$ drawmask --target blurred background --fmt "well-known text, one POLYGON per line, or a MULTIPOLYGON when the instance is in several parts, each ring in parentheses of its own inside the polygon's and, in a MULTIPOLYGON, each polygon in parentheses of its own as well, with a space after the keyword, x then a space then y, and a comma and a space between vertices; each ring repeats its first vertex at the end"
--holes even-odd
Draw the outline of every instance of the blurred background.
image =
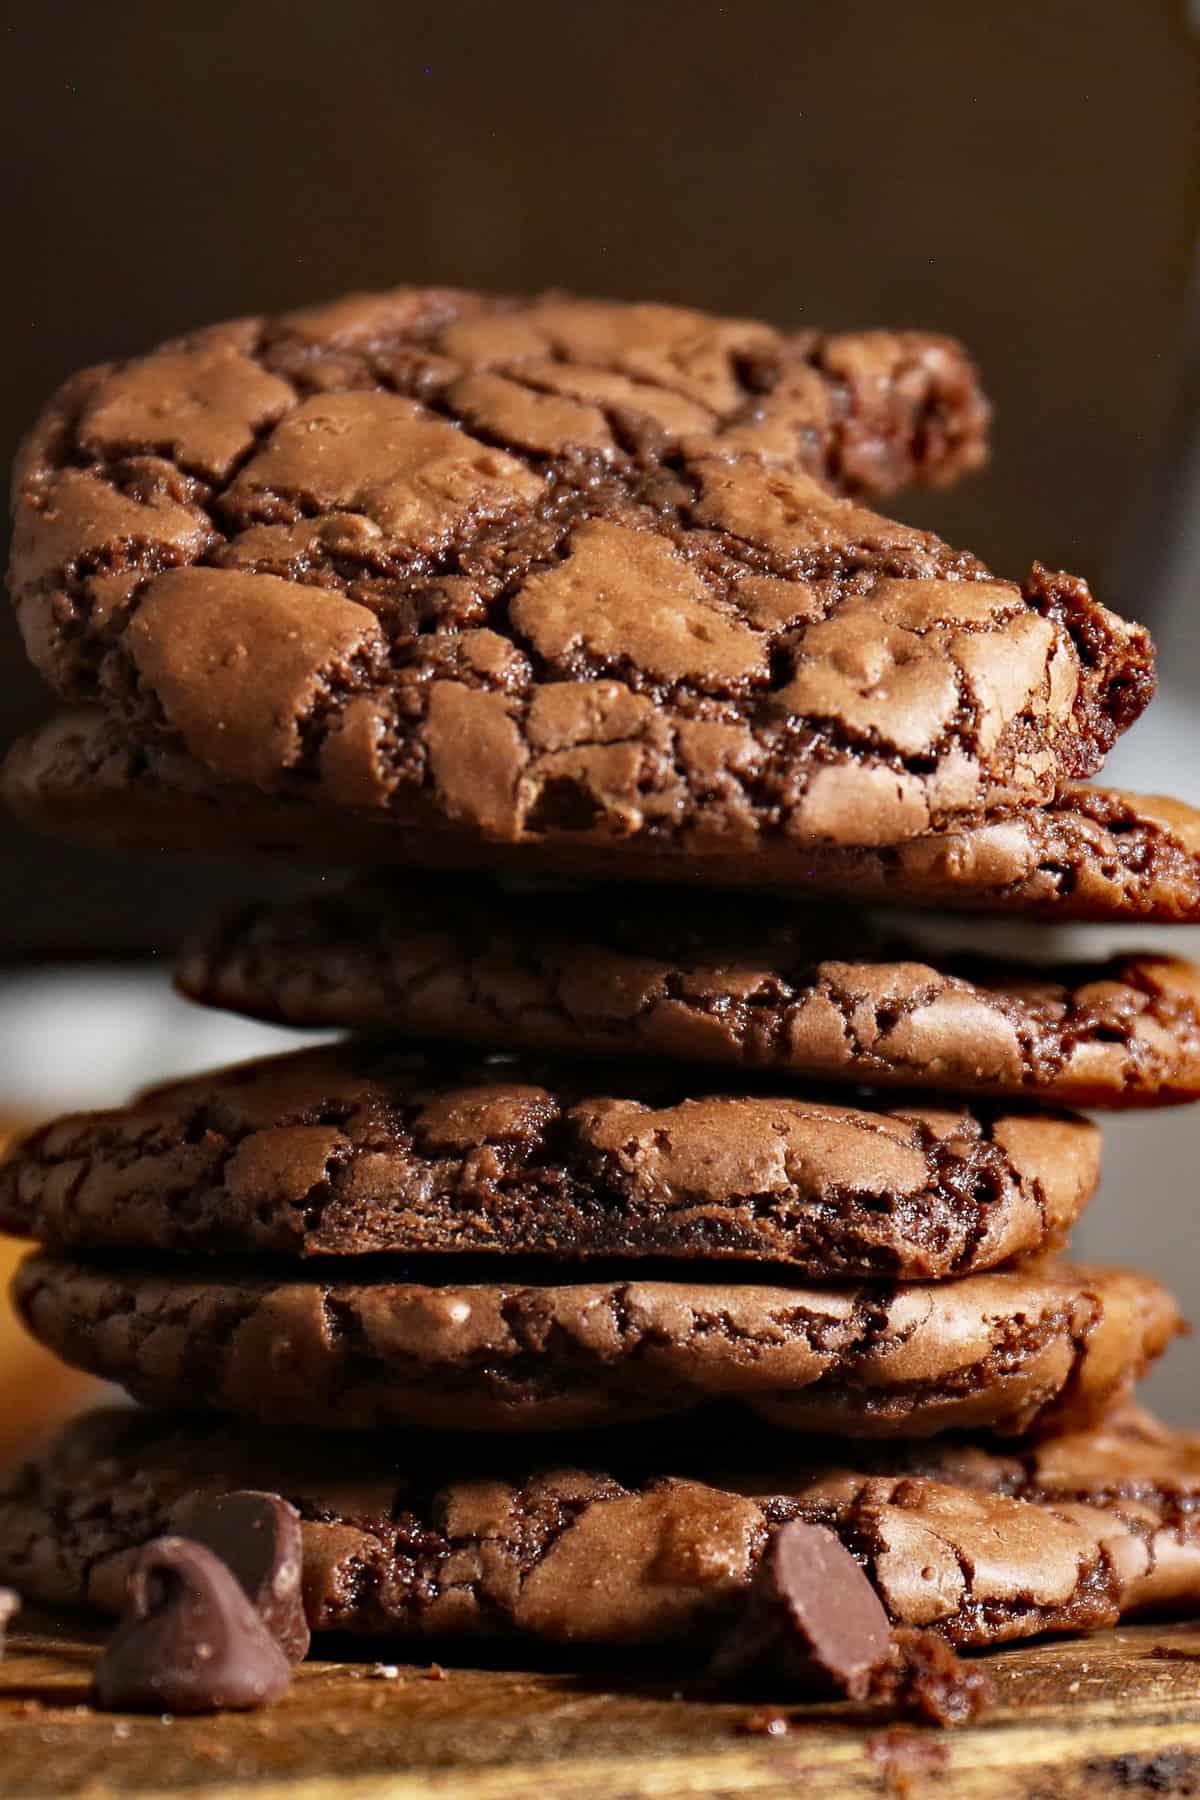
MULTIPOLYGON (((912 325, 949 330, 973 348, 997 410, 990 471, 949 495, 905 497, 898 509, 1018 576, 1035 557, 1088 576, 1108 603, 1153 625, 1164 651, 1161 700, 1110 761, 1104 778, 1200 800, 1200 636, 1193 611, 1200 570, 1200 459, 1195 431, 1197 307, 1189 298, 1200 191, 1200 103, 1194 23, 1181 0, 908 0, 607 1, 604 6, 476 0, 252 0, 187 9, 144 0, 65 8, 0 5, 7 268, 0 290, 0 444, 6 457, 52 387, 77 365, 138 350, 195 323, 408 280, 520 291, 555 284, 598 295, 675 300, 800 326, 912 325)), ((0 839, 0 1123, 121 1098, 138 1080, 258 1051, 281 1036, 174 1003, 156 961, 206 906, 287 879, 229 867, 101 858, 31 838, 10 824, 0 839)), ((1112 1123, 1105 1189, 1081 1237, 1087 1254, 1134 1259, 1169 1275, 1200 1319, 1200 1258, 1191 1257, 1200 1123, 1187 1111, 1112 1123)), ((0 1324, 0 1461, 38 1408, 68 1403, 65 1386, 0 1324)), ((48 704, 4 614, 0 736, 5 741, 39 720, 48 704)), ((1184 1417, 1200 1372, 1200 1343, 1179 1347, 1149 1388, 1155 1402, 1184 1417)), ((1195 952, 1197 933, 1175 932, 1171 948, 1195 952)))

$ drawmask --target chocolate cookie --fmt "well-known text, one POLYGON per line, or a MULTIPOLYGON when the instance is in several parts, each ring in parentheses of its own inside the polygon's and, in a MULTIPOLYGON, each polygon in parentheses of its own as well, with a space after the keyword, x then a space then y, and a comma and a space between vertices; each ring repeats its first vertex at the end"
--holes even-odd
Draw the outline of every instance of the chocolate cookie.
POLYGON ((1200 1097, 1200 968, 1179 959, 1135 954, 1100 964, 1040 968, 968 956, 940 955, 932 968, 927 946, 887 937, 865 918, 761 899, 607 889, 581 895, 506 893, 463 882, 407 885, 380 882, 290 905, 248 907, 221 923, 182 957, 177 982, 193 999, 287 1024, 449 1037, 503 1049, 561 1050, 770 1069, 813 1078, 1098 1106, 1145 1105, 1200 1097))
POLYGON ((809 1454, 773 1439, 774 1460, 732 1477, 711 1452, 665 1443, 660 1427, 634 1452, 627 1432, 614 1443, 555 1441, 507 1448, 482 1440, 333 1438, 125 1411, 98 1412, 73 1423, 0 1494, 0 1574, 40 1601, 119 1610, 127 1567, 136 1546, 179 1527, 197 1497, 251 1485, 280 1491, 302 1514, 305 1605, 312 1628, 376 1636, 536 1639, 605 1644, 691 1643, 701 1652, 726 1639, 773 1526, 797 1518, 830 1526, 863 1565, 896 1624, 933 1628, 958 1645, 983 1646, 1043 1633, 1094 1629, 1136 1609, 1200 1602, 1200 1544, 1193 1525, 1200 1496, 1200 1443, 1134 1418, 1008 1455, 956 1445, 820 1446, 809 1454))
MULTIPOLYGON (((774 845, 770 851, 710 847, 701 858, 657 846, 652 859, 639 843, 557 846, 554 859, 561 872, 574 876, 771 887, 801 896, 847 894, 860 901, 1011 913, 1063 919, 1200 923, 1200 812, 1177 801, 1075 784, 1047 807, 1021 809, 972 829, 934 833, 878 850, 774 845)), ((164 743, 138 745, 104 714, 80 709, 62 713, 12 747, 3 766, 0 789, 8 808, 31 827, 97 848, 213 855, 275 854, 320 866, 403 863, 416 855, 406 834, 392 831, 380 815, 322 806, 296 793, 268 795, 248 785, 218 781, 194 759, 164 743)), ((432 835, 419 851, 424 864, 520 873, 527 851, 432 835)))
POLYGON ((1081 581, 1036 568, 1024 588, 994 578, 977 558, 835 495, 810 469, 840 463, 810 420, 827 412, 820 344, 686 311, 551 299, 505 304, 441 291, 402 290, 275 319, 240 321, 182 338, 143 359, 80 374, 53 399, 17 459, 12 588, 30 654, 64 696, 109 707, 142 735, 165 735, 223 777, 386 815, 417 857, 439 854, 431 838, 518 845, 551 867, 559 845, 631 840, 651 857, 661 843, 692 853, 817 842, 886 844, 999 807, 1049 800, 1066 779, 1090 773, 1153 692, 1150 638, 1097 605, 1081 581))
POLYGON ((276 1253, 291 1256, 441 1252, 539 1253, 560 1258, 734 1258, 789 1265, 810 1274, 924 1278, 963 1274, 1060 1244, 1097 1185, 1100 1143, 1096 1127, 1076 1117, 992 1106, 876 1108, 768 1092, 725 1096, 671 1069, 475 1062, 353 1043, 250 1063, 162 1087, 121 1111, 68 1116, 29 1136, 0 1167, 0 1226, 63 1248, 276 1253))
POLYGON ((327 1267, 298 1275, 244 1262, 191 1272, 177 1263, 82 1262, 38 1251, 20 1266, 12 1291, 31 1334, 69 1364, 119 1382, 146 1405, 244 1414, 270 1423, 353 1429, 551 1431, 681 1414, 714 1399, 735 1400, 775 1424, 799 1431, 896 1438, 969 1428, 1024 1435, 1089 1422, 1127 1390, 1180 1327, 1174 1301, 1154 1280, 1130 1273, 1051 1265, 939 1284, 770 1285, 750 1280, 648 1279, 624 1275, 567 1284, 555 1264, 506 1264, 503 1277, 484 1281, 462 1258, 427 1259, 353 1278, 327 1267))

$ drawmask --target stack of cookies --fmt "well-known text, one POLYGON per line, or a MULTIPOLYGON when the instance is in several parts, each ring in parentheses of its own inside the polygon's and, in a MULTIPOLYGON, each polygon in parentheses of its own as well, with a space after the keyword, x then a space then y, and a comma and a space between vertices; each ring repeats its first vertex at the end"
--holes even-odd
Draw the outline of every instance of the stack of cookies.
POLYGON ((1173 1299, 1150 1277, 1058 1260, 1100 1174, 1098 1129, 1066 1108, 1162 1105, 1200 1095, 1200 973, 1176 959, 1132 953, 1095 967, 1019 964, 946 950, 935 909, 1031 919, 1200 920, 1200 817, 1180 805, 1080 786, 1152 696, 1152 645, 1071 577, 1036 567, 1023 587, 863 502, 906 481, 944 482, 981 461, 987 410, 959 349, 916 332, 797 336, 677 309, 408 290, 219 327, 69 381, 37 424, 19 459, 13 591, 30 655, 74 708, 10 754, 6 795, 20 815, 85 842, 292 856, 359 871, 339 889, 226 917, 184 954, 179 983, 198 1002, 349 1035, 336 1044, 174 1083, 113 1112, 60 1119, 19 1145, 0 1174, 3 1225, 40 1241, 15 1290, 29 1329, 67 1361, 122 1383, 142 1405, 75 1422, 0 1498, 0 1575, 34 1597, 118 1609, 132 1549, 186 1519, 198 1496, 250 1488, 282 1495, 302 1514, 306 1611, 313 1629, 386 1635, 712 1645, 728 1632, 774 1529, 796 1518, 832 1528, 872 1580, 892 1619, 969 1646, 1110 1622, 1133 1607, 1200 1602, 1200 1446, 1132 1410, 1131 1386, 1178 1328, 1173 1299))

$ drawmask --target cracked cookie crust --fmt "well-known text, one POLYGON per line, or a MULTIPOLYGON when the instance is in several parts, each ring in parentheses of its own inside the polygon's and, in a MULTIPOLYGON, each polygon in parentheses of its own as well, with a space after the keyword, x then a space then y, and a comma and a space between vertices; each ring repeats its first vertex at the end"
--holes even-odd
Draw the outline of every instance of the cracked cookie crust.
MULTIPOLYGON (((637 842, 556 846, 556 867, 568 876, 768 887, 804 896, 850 895, 860 901, 1096 921, 1200 922, 1200 812, 1174 799, 1073 784, 1046 807, 1024 808, 971 829, 934 833, 877 849, 796 846, 711 851, 696 859, 658 844, 652 856, 637 842)), ((321 805, 297 793, 269 795, 246 784, 219 781, 195 759, 163 743, 137 744, 97 710, 65 711, 11 747, 0 774, 0 792, 10 810, 33 828, 101 849, 217 855, 275 855, 311 865, 405 865, 415 854, 406 834, 389 830, 383 815, 321 805)), ((525 846, 478 845, 431 832, 420 848, 422 864, 513 873, 527 872, 525 846)))
POLYGON ((790 1431, 890 1438, 977 1428, 1021 1436, 1088 1424, 1124 1395, 1180 1327, 1175 1303, 1158 1283, 1138 1274, 1063 1266, 1032 1267, 941 1284, 813 1285, 625 1277, 564 1284, 561 1267, 542 1264, 531 1280, 510 1260, 501 1279, 480 1279, 457 1258, 351 1278, 335 1265, 294 1275, 244 1263, 189 1274, 164 1262, 83 1262, 38 1251, 20 1265, 12 1290, 30 1333, 68 1364, 119 1382, 146 1405, 229 1412, 277 1424, 388 1431, 401 1427, 540 1433, 684 1414, 714 1399, 729 1400, 790 1431))
POLYGON ((590 1258, 737 1259, 788 1266, 809 1274, 925 1278, 963 1275, 1061 1244, 1099 1180, 1100 1138, 1094 1125, 1074 1116, 992 1105, 918 1104, 888 1108, 764 1091, 725 1095, 671 1069, 466 1061, 459 1052, 425 1056, 359 1042, 250 1063, 172 1084, 116 1111, 68 1116, 31 1134, 0 1167, 0 1226, 63 1248, 306 1256, 443 1252, 590 1258))
POLYGON ((1189 1101, 1200 1095, 1200 969, 1180 959, 1150 955, 1117 956, 1106 963, 1037 967, 951 953, 930 966, 928 947, 890 938, 866 918, 749 898, 606 889, 596 893, 510 894, 476 883, 364 883, 343 893, 288 905, 248 907, 222 921, 183 955, 176 977, 182 992, 202 1002, 292 1025, 446 1037, 507 1050, 554 1050, 766 1069, 813 1078, 1105 1107, 1189 1101))
POLYGON ((972 1445, 821 1446, 809 1455, 772 1443, 767 1461, 732 1476, 706 1449, 676 1447, 655 1427, 652 1442, 555 1440, 521 1448, 409 1436, 387 1446, 348 1434, 324 1437, 126 1411, 101 1411, 76 1421, 0 1491, 0 1576, 42 1603, 120 1611, 131 1552, 154 1536, 187 1529, 190 1510, 202 1496, 248 1488, 281 1493, 302 1515, 305 1610, 312 1629, 375 1636, 498 1638, 605 1644, 693 1642, 702 1653, 726 1632, 772 1528, 795 1517, 828 1525, 860 1561, 896 1624, 934 1629, 959 1646, 983 1647, 1044 1633, 1095 1629, 1139 1609, 1168 1607, 1200 1598, 1200 1549, 1193 1523, 1200 1492, 1200 1442, 1134 1417, 1008 1455, 972 1445))
MULTIPOLYGON (((695 855, 803 843, 885 844, 1052 796, 1066 780, 1091 773, 1153 692, 1151 641, 1097 604, 1081 581, 1036 568, 1023 588, 994 578, 976 558, 835 495, 820 476, 858 483, 849 432, 828 426, 830 343, 676 309, 544 298, 523 303, 408 289, 195 333, 141 359, 80 374, 52 400, 18 458, 12 588, 30 655, 66 697, 102 703, 141 736, 163 735, 223 777, 386 816, 422 856, 428 831, 470 844, 520 844, 552 865, 559 846, 632 840, 647 855, 663 844, 695 855)), ((920 341, 890 349, 873 339, 842 358, 900 369, 922 361, 920 341)), ((924 360, 945 373, 945 345, 924 360)))

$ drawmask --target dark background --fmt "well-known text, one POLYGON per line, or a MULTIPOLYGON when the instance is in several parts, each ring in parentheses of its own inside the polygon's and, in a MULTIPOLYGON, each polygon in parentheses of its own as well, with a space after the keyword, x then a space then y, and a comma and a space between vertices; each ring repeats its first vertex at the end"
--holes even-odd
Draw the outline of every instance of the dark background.
MULTIPOLYGON (((1153 462, 1179 385, 1178 352, 1198 189, 1197 68, 1182 6, 1171 0, 879 0, 743 0, 741 5, 444 1, 436 6, 312 0, 187 8, 162 0, 22 4, 2 7, 5 97, 0 107, 6 276, 0 287, 0 438, 6 455, 49 391, 74 365, 130 352, 207 318, 288 306, 353 287, 426 280, 519 290, 553 283, 603 295, 673 299, 789 323, 924 325, 958 333, 976 350, 998 409, 994 469, 956 495, 924 497, 905 509, 1015 574, 1037 556, 1091 576, 1123 611, 1144 611, 1137 567, 1115 557, 1137 491, 1154 491, 1153 462)), ((166 938, 235 873, 111 862, 54 848, 10 829, 0 847, 0 954, 123 949, 166 938)), ((0 732, 4 740, 36 721, 47 705, 5 617, 0 732)))

